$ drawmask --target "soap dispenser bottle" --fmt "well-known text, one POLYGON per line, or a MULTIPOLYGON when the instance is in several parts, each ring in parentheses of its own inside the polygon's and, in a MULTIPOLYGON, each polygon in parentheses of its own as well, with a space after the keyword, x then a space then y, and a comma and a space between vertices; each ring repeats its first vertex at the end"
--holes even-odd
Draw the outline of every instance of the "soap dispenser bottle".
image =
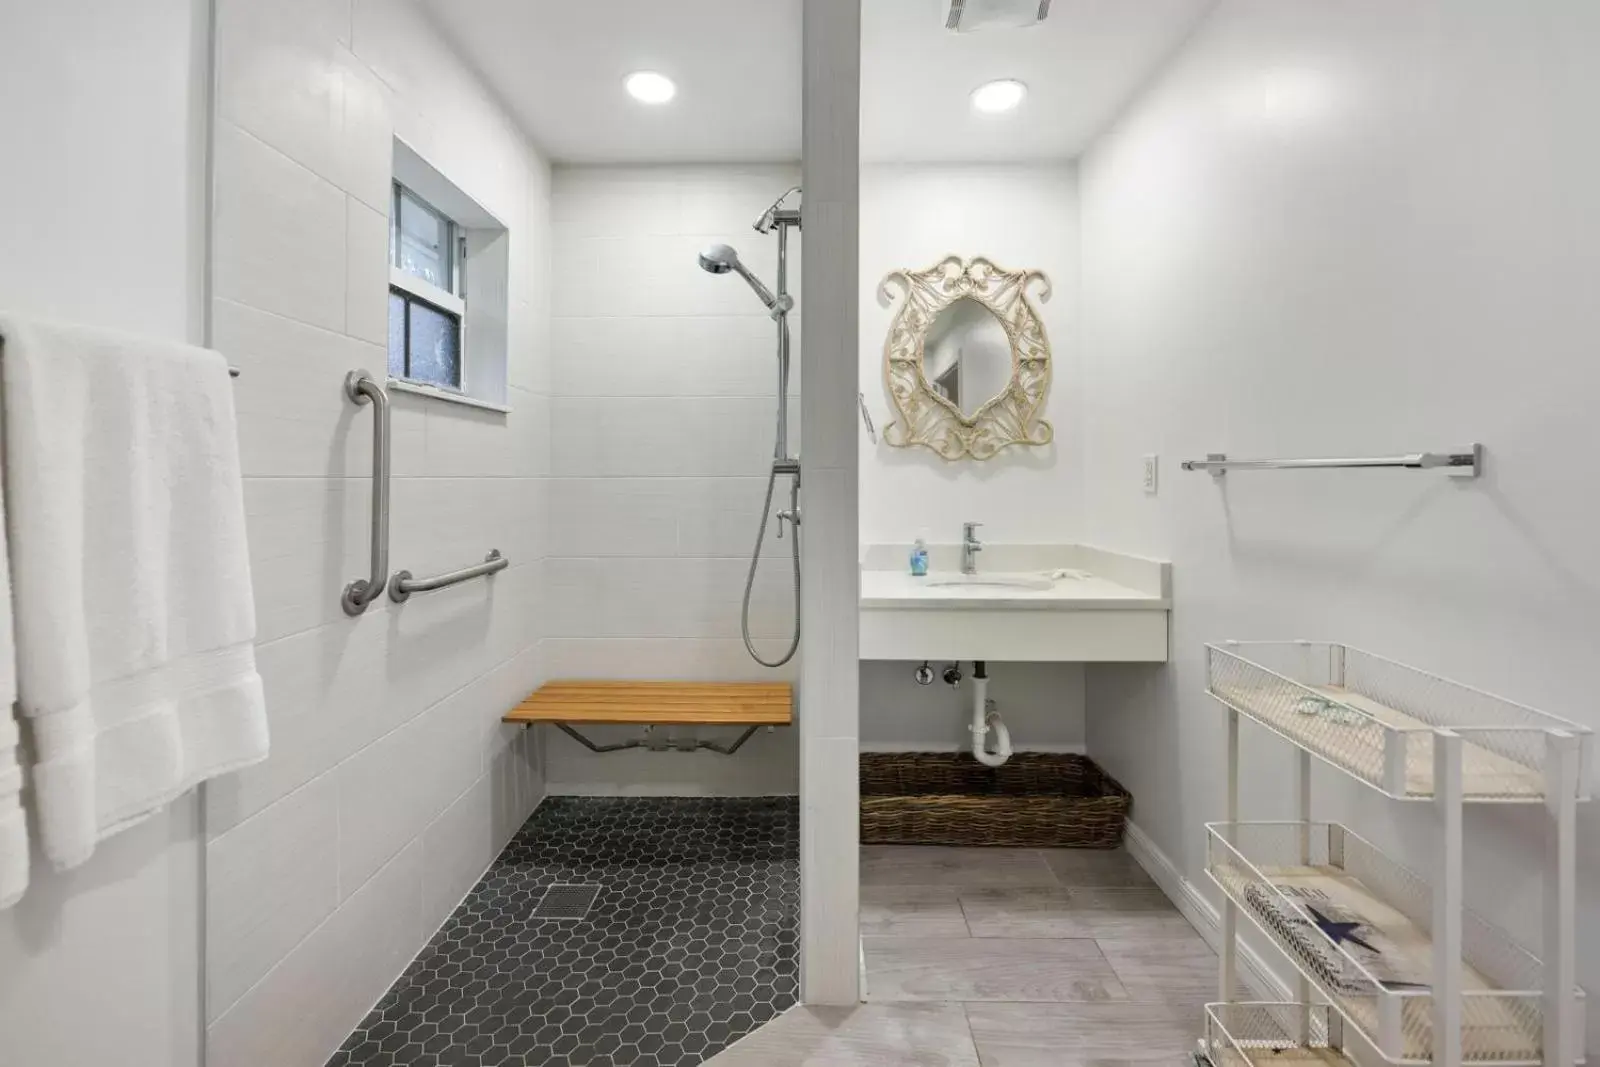
POLYGON ((926 531, 920 533, 914 542, 910 553, 909 562, 911 576, 918 577, 926 576, 928 569, 928 552, 926 542, 926 531))

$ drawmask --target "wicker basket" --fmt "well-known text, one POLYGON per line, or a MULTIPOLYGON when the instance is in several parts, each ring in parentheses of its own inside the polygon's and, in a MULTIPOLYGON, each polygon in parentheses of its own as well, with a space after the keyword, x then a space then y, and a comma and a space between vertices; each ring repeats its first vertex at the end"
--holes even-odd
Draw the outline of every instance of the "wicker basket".
POLYGON ((861 841, 868 844, 983 845, 1025 847, 1115 848, 1120 845, 1132 795, 1087 757, 1072 754, 1018 753, 999 768, 987 768, 965 753, 863 753, 860 766, 861 841))

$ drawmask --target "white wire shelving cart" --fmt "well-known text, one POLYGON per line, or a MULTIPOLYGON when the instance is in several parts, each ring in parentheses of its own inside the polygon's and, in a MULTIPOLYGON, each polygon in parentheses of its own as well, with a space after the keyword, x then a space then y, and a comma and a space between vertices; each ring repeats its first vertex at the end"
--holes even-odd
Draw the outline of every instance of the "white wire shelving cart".
POLYGON ((1593 736, 1588 728, 1345 645, 1304 641, 1232 642, 1207 646, 1208 691, 1227 711, 1227 820, 1207 825, 1207 873, 1224 894, 1219 1003, 1207 1006, 1203 1050, 1218 1067, 1256 1067, 1288 1061, 1490 1067, 1568 1067, 1583 1060, 1584 998, 1575 977, 1576 804, 1589 799, 1593 736), (1522 949, 1508 934, 1463 907, 1463 807, 1467 804, 1524 804, 1544 809, 1542 959, 1522 949), (1426 877, 1395 861, 1342 824, 1312 821, 1311 760, 1318 759, 1397 801, 1431 805, 1435 826, 1432 863, 1426 877), (1239 819, 1240 719, 1250 719, 1293 746, 1296 820, 1248 823, 1239 819), (1293 966, 1297 977, 1291 1002, 1238 1001, 1239 915, 1248 917, 1293 966))

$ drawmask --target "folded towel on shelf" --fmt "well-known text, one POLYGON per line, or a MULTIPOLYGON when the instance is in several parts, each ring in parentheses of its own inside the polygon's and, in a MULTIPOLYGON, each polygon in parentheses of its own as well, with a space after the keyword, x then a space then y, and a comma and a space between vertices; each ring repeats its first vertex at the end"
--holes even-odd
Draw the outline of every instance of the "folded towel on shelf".
POLYGON ((98 841, 142 820, 201 781, 266 758, 268 743, 264 698, 253 655, 254 618, 234 409, 227 363, 215 353, 189 346, 0 315, 0 377, 4 390, 5 463, 19 706, 32 740, 31 780, 43 852, 56 867, 69 868, 87 860, 98 841))

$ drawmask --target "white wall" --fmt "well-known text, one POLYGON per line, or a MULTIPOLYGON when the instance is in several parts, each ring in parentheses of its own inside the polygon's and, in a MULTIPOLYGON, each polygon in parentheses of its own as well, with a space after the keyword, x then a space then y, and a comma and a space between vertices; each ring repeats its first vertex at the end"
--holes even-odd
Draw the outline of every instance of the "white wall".
POLYGON ((874 166, 863 167, 861 179, 860 306, 860 387, 880 436, 876 446, 860 426, 861 536, 864 543, 907 543, 925 528, 933 542, 958 543, 963 521, 985 522, 981 536, 999 543, 1073 542, 1082 536, 1080 385, 1078 366, 1078 204, 1076 167, 1069 164, 874 166), (1012 448, 987 461, 947 462, 928 449, 889 447, 881 433, 895 413, 883 382, 883 349, 890 325, 901 304, 880 301, 877 288, 892 269, 923 269, 952 254, 968 258, 982 255, 1009 269, 1043 270, 1053 286, 1051 299, 1036 305, 1052 348, 1053 380, 1044 416, 1054 424, 1054 442, 1041 448, 1012 448))
MULTIPOLYGON (((860 387, 880 436, 876 446, 860 433, 860 532, 862 543, 906 543, 924 530, 933 542, 958 543, 963 521, 984 522, 980 537, 993 542, 1048 543, 1083 540, 1081 385, 1078 352, 1078 178, 1072 164, 928 165, 864 166, 861 179, 860 387), (883 346, 899 301, 884 304, 877 287, 894 268, 923 269, 950 255, 989 257, 1004 267, 1041 269, 1052 282, 1052 299, 1037 305, 1053 353, 1053 381, 1045 415, 1054 425, 1055 440, 1043 448, 1012 448, 987 461, 945 461, 929 450, 890 447, 881 433, 895 412, 883 383, 883 346)), ((967 690, 954 694, 915 685, 911 662, 862 663, 861 740, 866 749, 935 750, 969 746, 967 690)), ((1083 743, 1083 671, 1078 665, 995 664, 993 690, 1019 750, 1080 750, 1083 743)))
MULTIPOLYGON (((861 748, 866 751, 963 751, 971 748, 970 722, 973 696, 970 661, 962 665, 966 680, 956 689, 942 682, 943 661, 934 661, 935 682, 921 687, 912 676, 917 663, 893 661, 864 661, 861 665, 861 748)), ((1085 748, 1085 673, 1083 664, 990 662, 988 697, 996 702, 1018 751, 1084 752, 1085 748)))
POLYGON ((215 150, 213 343, 244 371, 236 384, 258 618, 258 662, 266 687, 274 746, 268 761, 207 789, 207 1028, 209 1067, 321 1065, 417 952, 537 802, 541 790, 531 736, 499 725, 499 716, 543 679, 538 640, 550 609, 542 588, 548 464, 548 167, 493 98, 409 0, 222 0, 218 5, 218 115, 215 150), (385 368, 388 209, 393 139, 397 135, 510 229, 509 415, 394 393, 391 567, 424 575, 469 564, 498 547, 513 564, 499 575, 393 604, 384 596, 353 621, 339 607, 341 586, 367 570, 371 408, 351 406, 340 393, 347 370, 385 368))
MULTIPOLYGON (((700 271, 696 255, 710 243, 730 243, 767 286, 776 286, 776 237, 754 234, 751 222, 800 175, 795 167, 717 165, 698 167, 557 168, 554 183, 553 421, 549 587, 552 615, 559 621, 545 644, 551 678, 794 679, 798 663, 768 671, 749 658, 740 636, 740 607, 773 454, 776 407, 776 328, 760 301, 738 277, 700 271)), ((793 730, 762 732, 733 758, 710 754, 624 752, 595 755, 551 729, 548 739, 549 788, 556 793, 766 794, 795 792, 798 770, 793 730)), ((751 632, 766 659, 787 648, 795 611, 790 544, 770 520, 752 606, 751 632)), ((799 313, 792 315, 790 453, 800 451, 799 313)), ((802 236, 791 235, 788 286, 801 307, 800 274, 802 236)), ((590 732, 604 741, 637 735, 630 727, 590 732)), ((787 478, 779 481, 772 509, 787 508, 787 478)), ((738 730, 700 730, 700 736, 724 741, 738 730)))
MULTIPOLYGON (((1202 820, 1222 817, 1222 712, 1203 696, 1202 642, 1229 637, 1341 639, 1599 727, 1588 666, 1597 646, 1593 402, 1600 389, 1594 339, 1600 332, 1600 215, 1590 208, 1600 181, 1600 148, 1592 135, 1600 93, 1600 9, 1583 0, 1514 5, 1482 0, 1397 5, 1370 0, 1333 5, 1224 0, 1171 66, 1083 162, 1088 523, 1092 541, 1174 561, 1173 663, 1165 668, 1090 668, 1089 749, 1135 796, 1135 821, 1202 887, 1202 820), (1463 484, 1427 473, 1315 472, 1228 475, 1226 486, 1176 469, 1179 459, 1219 450, 1243 456, 1372 453, 1440 448, 1473 441, 1489 449, 1485 477, 1463 484), (1140 455, 1160 452, 1166 477, 1155 499, 1139 490, 1140 455)), ((1541 816, 1533 810, 1473 810, 1468 817, 1467 901, 1537 947, 1541 816)), ((1315 805, 1417 863, 1429 856, 1429 818, 1318 769, 1315 805)), ((1600 813, 1580 814, 1580 983, 1600 989, 1600 813)), ((1288 753, 1247 726, 1245 815, 1272 818, 1290 812, 1288 753)), ((1591 1012, 1589 1048, 1600 1047, 1600 1015, 1591 1012)))
MULTIPOLYGON (((133 7, 112 0, 70 0, 49 4, 0 0, 0 142, 7 146, 0 169, 0 203, 7 204, 6 238, 0 241, 0 308, 182 340, 201 341, 204 229, 206 4, 197 0, 156 0, 133 7)), ((87 864, 67 874, 55 874, 36 852, 30 888, 20 904, 0 914, 0 1062, 24 1064, 124 1063, 132 1067, 189 1067, 200 1062, 199 806, 191 795, 145 823, 103 844, 87 864), (86 1026, 84 1011, 91 1004, 95 1018, 86 1026)))

